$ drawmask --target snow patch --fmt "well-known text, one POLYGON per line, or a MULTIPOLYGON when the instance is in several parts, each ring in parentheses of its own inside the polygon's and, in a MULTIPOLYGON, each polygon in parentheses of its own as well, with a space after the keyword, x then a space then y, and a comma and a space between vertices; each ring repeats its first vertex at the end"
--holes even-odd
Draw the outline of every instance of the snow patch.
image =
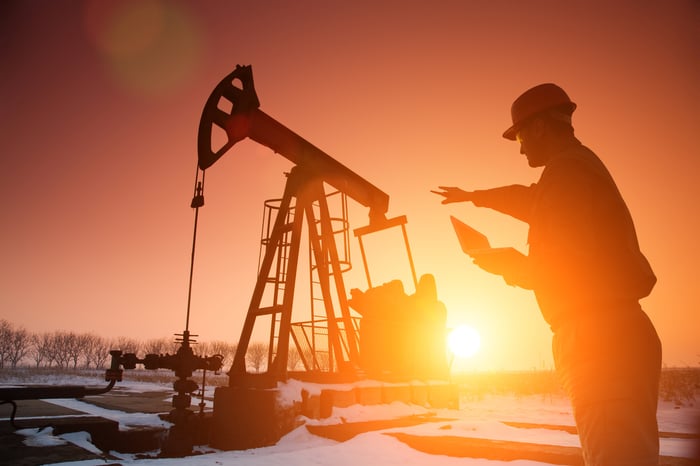
POLYGON ((17 434, 25 436, 23 443, 28 446, 35 447, 47 447, 67 444, 67 441, 59 437, 53 436, 53 428, 30 428, 28 429, 21 429, 16 431, 17 434))
POLYGON ((60 438, 94 454, 101 455, 103 452, 93 444, 90 434, 87 432, 82 431, 80 432, 74 432, 62 434, 61 433, 60 438))

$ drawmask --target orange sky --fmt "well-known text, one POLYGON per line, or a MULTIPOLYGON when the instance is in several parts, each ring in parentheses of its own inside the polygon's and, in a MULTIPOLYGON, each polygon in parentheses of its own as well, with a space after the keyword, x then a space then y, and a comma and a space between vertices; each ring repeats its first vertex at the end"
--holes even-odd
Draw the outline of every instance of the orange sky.
MULTIPOLYGON (((650 1, 385 1, 229 1, 3 2, 0 8, 0 143, 4 172, 0 193, 4 204, 0 246, 0 317, 36 332, 58 329, 142 338, 167 336, 184 329, 193 214, 189 207, 195 170, 197 129, 203 105, 215 85, 238 64, 251 64, 263 110, 391 195, 389 215, 406 215, 417 272, 435 274, 440 298, 447 305, 450 325, 470 324, 482 334, 482 350, 474 359, 457 363, 468 370, 550 368, 550 335, 529 292, 506 286, 501 279, 479 270, 459 251, 448 217, 456 214, 490 236, 494 245, 512 245, 526 252, 526 226, 493 212, 466 205, 441 206, 429 190, 439 185, 457 185, 469 189, 536 181, 540 172, 529 168, 514 143, 502 139, 512 100, 526 88, 547 81, 559 83, 579 106, 573 118, 578 137, 604 159, 623 193, 635 219, 641 245, 660 279, 653 294, 642 302, 661 334, 666 365, 697 365, 700 361, 700 290, 698 286, 698 151, 694 136, 700 123, 700 5, 696 0, 650 1)), ((201 211, 190 329, 204 338, 237 341, 255 280, 263 200, 281 196, 289 161, 247 140, 207 171, 206 206, 201 211)), ((366 225, 365 209, 353 206, 352 228, 366 225)), ((365 288, 361 273, 352 272, 347 287, 365 288)))

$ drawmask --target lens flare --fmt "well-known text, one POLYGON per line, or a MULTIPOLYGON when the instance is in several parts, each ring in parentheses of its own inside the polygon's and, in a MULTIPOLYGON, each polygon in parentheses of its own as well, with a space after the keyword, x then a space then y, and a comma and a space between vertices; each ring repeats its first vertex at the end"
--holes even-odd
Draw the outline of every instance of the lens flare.
POLYGON ((84 27, 86 35, 104 62, 112 78, 126 90, 151 96, 167 95, 181 90, 193 76, 202 55, 202 38, 193 13, 177 3, 160 0, 143 0, 113 1, 89 0, 84 5, 84 27))
POLYGON ((472 327, 465 325, 461 325, 451 331, 448 337, 448 345, 449 349, 455 356, 463 358, 468 358, 473 356, 480 350, 481 340, 479 333, 472 327))

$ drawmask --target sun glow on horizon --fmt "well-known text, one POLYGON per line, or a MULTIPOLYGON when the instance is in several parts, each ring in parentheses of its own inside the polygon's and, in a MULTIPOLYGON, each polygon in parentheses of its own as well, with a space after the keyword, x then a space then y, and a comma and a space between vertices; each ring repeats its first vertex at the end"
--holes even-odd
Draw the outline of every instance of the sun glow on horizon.
POLYGON ((479 350, 481 345, 481 337, 477 330, 472 327, 465 325, 460 325, 451 331, 448 336, 448 347, 451 353, 458 357, 465 358, 473 357, 479 350))

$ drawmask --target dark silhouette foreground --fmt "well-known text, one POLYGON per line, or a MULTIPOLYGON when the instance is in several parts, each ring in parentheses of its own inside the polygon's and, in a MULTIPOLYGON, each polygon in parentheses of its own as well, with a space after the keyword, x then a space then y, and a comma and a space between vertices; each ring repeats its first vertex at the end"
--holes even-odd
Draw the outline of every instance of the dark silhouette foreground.
POLYGON ((529 224, 529 254, 525 255, 512 248, 471 253, 475 264, 489 272, 503 276, 507 283, 534 291, 543 316, 553 330, 553 351, 557 371, 572 402, 586 465, 658 465, 659 446, 656 413, 661 362, 661 344, 652 323, 640 307, 639 300, 650 293, 657 279, 640 249, 631 215, 611 175, 598 157, 575 137, 570 118, 576 106, 561 88, 553 84, 542 84, 526 91, 512 103, 512 124, 503 135, 506 139, 517 140, 531 167, 544 167, 539 181, 529 186, 516 185, 473 191, 441 186, 435 193, 444 197, 442 204, 467 201, 505 213, 529 224))

